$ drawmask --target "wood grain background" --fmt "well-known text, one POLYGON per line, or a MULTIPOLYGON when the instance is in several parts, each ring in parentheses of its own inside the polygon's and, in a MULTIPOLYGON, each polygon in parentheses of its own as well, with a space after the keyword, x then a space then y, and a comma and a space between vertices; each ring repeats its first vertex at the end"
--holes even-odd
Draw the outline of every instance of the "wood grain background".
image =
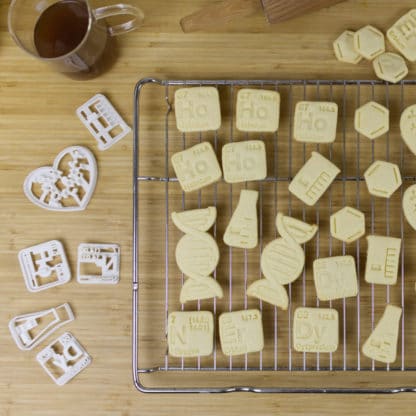
MULTIPOLYGON (((408 0, 395 3, 385 0, 350 0, 319 12, 274 26, 267 26, 261 13, 209 33, 182 34, 178 23, 180 18, 206 4, 206 0, 144 0, 138 2, 144 11, 146 20, 141 30, 117 39, 118 58, 111 70, 99 78, 90 81, 78 82, 52 72, 47 66, 30 58, 17 48, 7 33, 7 1, 0 1, 0 223, 1 227, 0 252, 1 275, 0 300, 0 415, 130 415, 137 414, 178 415, 184 413, 240 415, 244 413, 281 414, 373 414, 398 412, 411 415, 416 396, 409 394, 383 396, 259 395, 247 394, 213 395, 142 395, 133 388, 131 373, 131 174, 132 144, 130 136, 106 152, 98 151, 91 137, 75 116, 75 109, 97 92, 105 93, 127 121, 132 124, 133 87, 139 79, 146 76, 165 78, 267 78, 370 79, 374 77, 371 65, 364 61, 353 67, 339 63, 333 58, 332 41, 345 28, 355 29, 370 23, 384 30, 415 4, 408 0), (115 287, 80 286, 74 281, 49 291, 33 294, 26 291, 17 260, 17 253, 21 248, 53 238, 61 239, 65 245, 71 265, 74 271, 77 245, 82 242, 113 242, 121 244, 122 256, 121 282, 115 287), (64 387, 57 388, 35 361, 36 351, 22 352, 17 349, 8 332, 7 323, 12 316, 70 301, 77 319, 68 327, 93 356, 93 365, 64 387), (23 195, 22 184, 27 173, 39 166, 49 164, 60 150, 73 144, 86 145, 98 156, 99 179, 93 199, 85 212, 64 214, 44 211, 30 204, 23 195)), ((415 78, 415 65, 410 65, 409 78, 415 78)), ((401 384, 400 374, 394 374, 394 380, 401 384)), ((97 1, 93 4, 111 3, 97 1)))

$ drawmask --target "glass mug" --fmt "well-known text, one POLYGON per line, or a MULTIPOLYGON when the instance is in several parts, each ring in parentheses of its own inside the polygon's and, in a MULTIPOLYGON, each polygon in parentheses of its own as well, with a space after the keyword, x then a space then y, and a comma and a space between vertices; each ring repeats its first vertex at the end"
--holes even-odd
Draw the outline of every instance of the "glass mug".
POLYGON ((9 6, 8 21, 8 29, 15 42, 25 51, 34 57, 50 64, 58 71, 74 77, 95 76, 104 71, 115 58, 110 42, 111 37, 131 31, 140 25, 144 18, 142 11, 136 7, 124 4, 111 5, 92 9, 88 0, 13 0, 9 6), (105 23, 105 18, 120 15, 128 15, 131 19, 126 22, 110 26, 105 23), (110 52, 113 56, 107 56, 110 52))

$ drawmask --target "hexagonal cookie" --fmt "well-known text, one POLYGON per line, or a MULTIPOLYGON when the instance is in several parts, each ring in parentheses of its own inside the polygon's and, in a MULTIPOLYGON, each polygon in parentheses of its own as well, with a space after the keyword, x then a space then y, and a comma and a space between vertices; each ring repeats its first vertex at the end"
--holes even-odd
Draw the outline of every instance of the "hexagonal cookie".
POLYGON ((396 83, 406 77, 408 73, 408 69, 405 61, 400 55, 393 53, 387 52, 380 55, 374 59, 373 64, 374 69, 377 77, 381 79, 392 83, 396 83))
POLYGON ((354 124, 355 130, 359 133, 372 140, 388 132, 389 130, 389 110, 385 107, 373 101, 371 101, 360 107, 355 111, 354 124))
POLYGON ((330 230, 331 236, 341 241, 348 243, 354 242, 365 234, 365 218, 364 214, 360 211, 352 207, 346 206, 340 210, 330 216, 330 230))
POLYGON ((386 198, 390 198, 393 193, 401 186, 402 182, 400 171, 397 165, 395 164, 384 161, 376 161, 365 171, 364 176, 368 190, 371 195, 386 198))
POLYGON ((339 61, 349 63, 356 64, 361 61, 362 57, 354 48, 354 32, 349 30, 345 30, 333 43, 333 47, 334 51, 336 57, 339 61))
POLYGON ((357 52, 363 57, 369 60, 373 59, 379 55, 385 52, 385 44, 384 35, 381 31, 370 25, 368 25, 355 32, 354 37, 354 47, 357 52))

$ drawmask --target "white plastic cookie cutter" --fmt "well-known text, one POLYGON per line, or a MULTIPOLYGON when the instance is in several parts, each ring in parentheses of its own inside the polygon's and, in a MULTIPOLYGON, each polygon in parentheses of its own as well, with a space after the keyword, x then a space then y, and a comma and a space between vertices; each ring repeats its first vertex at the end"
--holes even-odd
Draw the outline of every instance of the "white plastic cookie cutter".
POLYGON ((76 110, 77 116, 97 141, 99 150, 106 150, 123 138, 132 130, 124 121, 106 97, 101 94, 97 94, 76 110))
POLYGON ((86 148, 81 146, 72 146, 61 151, 55 159, 53 166, 47 166, 36 169, 27 176, 24 183, 24 193, 31 202, 40 207, 48 210, 59 211, 75 211, 84 210, 88 204, 91 198, 95 188, 97 177, 97 168, 96 161, 93 154, 86 148))
POLYGON ((61 386, 65 384, 73 378, 91 363, 92 359, 83 347, 79 343, 71 333, 67 332, 62 335, 39 353, 36 358, 40 364, 57 385, 61 386))
POLYGON ((62 243, 56 240, 53 240, 23 249, 19 252, 18 257, 20 265, 24 278, 27 289, 31 292, 36 292, 48 289, 55 286, 64 284, 71 279, 71 274, 66 255, 62 243))
POLYGON ((85 284, 116 284, 119 280, 120 258, 120 249, 118 245, 114 244, 84 244, 79 244, 78 251, 77 276, 77 282, 85 284))
POLYGON ((74 320, 74 315, 69 303, 64 303, 64 304, 51 308, 36 312, 16 316, 9 321, 9 329, 11 334, 19 349, 24 350, 30 350, 32 349, 62 326, 74 320))

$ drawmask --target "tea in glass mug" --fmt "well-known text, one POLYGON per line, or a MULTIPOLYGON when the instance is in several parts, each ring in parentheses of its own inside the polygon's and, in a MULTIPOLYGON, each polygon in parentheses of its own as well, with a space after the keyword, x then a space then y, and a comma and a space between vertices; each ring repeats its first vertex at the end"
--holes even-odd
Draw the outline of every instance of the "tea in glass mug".
POLYGON ((8 21, 8 28, 15 42, 24 50, 33 56, 52 65, 56 70, 72 75, 98 75, 109 62, 105 62, 105 51, 110 48, 110 37, 131 31, 142 23, 144 16, 141 10, 131 5, 119 4, 92 9, 87 0, 13 0, 9 8, 8 21), (128 15, 130 20, 110 27, 105 23, 105 18, 118 15, 128 15))

